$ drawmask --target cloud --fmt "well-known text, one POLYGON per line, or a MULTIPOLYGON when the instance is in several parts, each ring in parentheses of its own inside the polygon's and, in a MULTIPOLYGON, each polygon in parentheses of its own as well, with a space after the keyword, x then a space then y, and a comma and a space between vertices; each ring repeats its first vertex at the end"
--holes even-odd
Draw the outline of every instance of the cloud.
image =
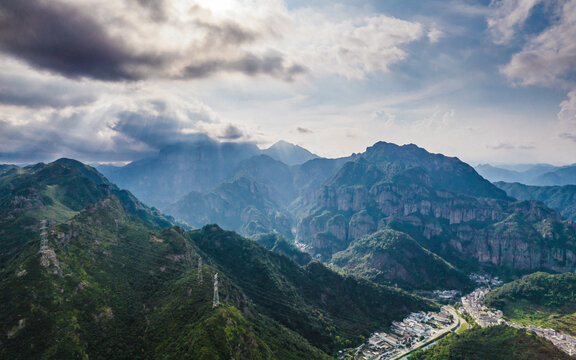
POLYGON ((567 133, 560 133, 558 136, 562 139, 569 140, 575 142, 576 142, 576 136, 575 134, 567 133))
POLYGON ((88 15, 87 9, 56 1, 35 1, 5 1, 0 4, 0 46, 3 51, 21 59, 38 68, 46 69, 72 77, 85 76, 105 80, 134 80, 141 77, 135 71, 131 71, 130 67, 142 66, 155 67, 161 64, 161 58, 154 54, 139 54, 130 51, 130 47, 119 37, 114 37, 107 33, 104 26, 88 15))
MULTIPOLYGON (((541 86, 568 91, 567 98, 561 103, 558 118, 565 123, 576 123, 576 42, 576 0, 563 1, 544 3, 553 9, 554 16, 551 25, 538 34, 530 36, 521 50, 513 55, 508 64, 499 69, 509 80, 518 85, 525 86, 541 86)), ((501 0, 497 8, 503 12, 501 21, 491 23, 500 31, 500 43, 508 41, 513 35, 515 29, 525 22, 531 9, 542 2, 542 0, 528 0, 524 1, 516 0, 501 0)))
POLYGON ((338 5, 289 11, 281 0, 232 0, 221 2, 202 0, 173 0, 169 2, 145 0, 124 0, 103 2, 98 0, 27 0, 0 2, 0 52, 22 61, 39 70, 45 70, 71 78, 87 78, 114 82, 153 79, 200 79, 226 73, 253 76, 264 75, 288 81, 309 71, 333 74, 358 79, 372 72, 389 72, 390 66, 405 59, 409 55, 403 47, 426 36, 430 42, 437 42, 443 33, 434 27, 426 31, 421 24, 380 14, 370 14, 338 5))
POLYGON ((107 122, 106 126, 118 134, 146 145, 154 149, 158 149, 170 144, 186 141, 193 137, 197 129, 197 124, 202 122, 213 123, 212 115, 200 104, 189 104, 177 103, 163 99, 151 99, 139 101, 129 110, 120 109, 116 107, 106 115, 114 120, 107 122))
POLYGON ((519 149, 520 150, 532 150, 536 149, 536 146, 532 145, 515 145, 505 142, 503 142, 496 145, 487 145, 486 147, 487 149, 496 150, 506 150, 506 151, 519 149))
POLYGON ((514 36, 519 28, 525 23, 534 7, 545 0, 493 0, 490 5, 492 11, 488 18, 487 17, 488 28, 493 40, 497 44, 504 44, 509 42, 514 36))
POLYGON ((441 38, 445 36, 444 32, 443 32, 435 26, 431 26, 433 27, 428 31, 427 36, 429 40, 431 43, 435 43, 439 41, 441 38))
POLYGON ((286 66, 285 61, 281 56, 275 55, 268 55, 261 57, 256 56, 253 54, 246 54, 243 58, 227 61, 212 61, 190 65, 184 69, 184 77, 189 78, 202 78, 210 76, 219 71, 237 72, 252 76, 263 74, 271 75, 288 81, 292 80, 294 76, 307 72, 303 66, 297 65, 286 66))
POLYGON ((576 47, 574 41, 576 37, 576 0, 572 0, 564 2, 558 2, 558 10, 561 15, 557 22, 536 36, 532 37, 524 46, 521 51, 513 55, 510 62, 505 66, 501 70, 508 78, 522 85, 536 85, 560 88, 567 88, 574 87, 574 83, 569 79, 576 74, 576 47))
POLYGON ((462 16, 473 17, 485 17, 494 13, 490 9, 483 5, 475 5, 466 3, 459 0, 444 0, 440 2, 443 12, 448 12, 455 13, 462 16))
POLYGON ((0 60, 0 105, 15 106, 33 108, 61 108, 69 106, 80 106, 95 102, 103 88, 96 84, 89 84, 79 83, 58 77, 38 73, 30 70, 23 66, 0 60))
POLYGON ((496 145, 486 145, 486 148, 494 150, 512 150, 516 149, 516 146, 513 145, 508 143, 500 143, 496 145))
POLYGON ((561 110, 558 114, 558 118, 564 122, 576 124, 576 90, 570 91, 567 96, 567 99, 561 102, 560 106, 561 110))
POLYGON ((222 134, 223 135, 217 136, 221 139, 230 140, 237 140, 241 138, 246 136, 239 128, 233 125, 228 125, 224 130, 222 134))
POLYGON ((275 36, 274 22, 282 18, 285 9, 282 5, 262 6, 263 0, 255 0, 243 9, 238 7, 236 11, 218 12, 208 7, 182 0, 174 0, 169 7, 160 2, 144 0, 104 2, 93 0, 80 0, 72 2, 61 0, 0 1, 0 50, 39 69, 46 70, 72 78, 89 78, 108 81, 129 81, 153 78, 198 78, 222 72, 241 73, 249 76, 266 75, 287 79, 304 72, 304 67, 290 62, 280 53, 268 55, 269 49, 262 42, 275 36), (261 10, 260 14, 250 10, 261 10))
POLYGON ((156 153, 160 148, 175 143, 195 141, 202 134, 215 138, 223 133, 227 139, 237 139, 244 136, 235 126, 223 124, 215 113, 203 103, 188 97, 184 99, 160 93, 140 93, 136 91, 121 95, 117 94, 111 97, 104 97, 89 105, 59 109, 20 109, 0 118, 0 161, 47 161, 62 156, 72 157, 86 161, 128 161, 156 153))
MULTIPOLYGON (((294 58, 297 63, 304 64, 316 73, 336 74, 352 79, 363 79, 368 73, 379 72, 389 72, 391 66, 405 59, 409 54, 402 48, 413 42, 422 38, 426 35, 423 27, 420 23, 407 21, 381 14, 369 15, 354 12, 345 8, 328 8, 323 11, 309 9, 299 10, 291 15, 292 24, 290 37, 286 37, 283 42, 283 48, 294 58), (344 16, 339 11, 345 12, 344 16)), ((431 32, 431 40, 439 38, 440 32, 431 32)))

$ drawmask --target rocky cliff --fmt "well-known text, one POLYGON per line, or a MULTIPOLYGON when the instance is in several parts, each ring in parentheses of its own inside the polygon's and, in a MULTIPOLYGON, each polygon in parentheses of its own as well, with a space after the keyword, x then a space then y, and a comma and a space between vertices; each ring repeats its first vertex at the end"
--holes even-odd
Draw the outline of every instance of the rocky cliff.
POLYGON ((504 269, 512 269, 525 272, 540 269, 559 271, 573 270, 576 266, 574 257, 575 231, 574 224, 562 221, 557 213, 540 203, 527 201, 519 202, 508 197, 475 174, 470 175, 471 168, 460 164, 454 159, 444 159, 431 155, 431 161, 421 160, 420 167, 409 155, 407 163, 396 156, 367 156, 368 152, 346 164, 327 182, 302 200, 303 215, 298 223, 296 237, 298 241, 306 245, 310 252, 328 261, 334 253, 345 249, 356 240, 380 230, 391 228, 408 233, 416 239, 426 248, 461 266, 472 268, 476 265, 504 269), (452 170, 454 178, 470 176, 470 184, 477 183, 482 185, 481 190, 465 187, 462 181, 447 182, 447 175, 452 170), (398 161, 394 163, 370 162, 373 158, 398 161), (487 195, 479 198, 478 193, 487 195))

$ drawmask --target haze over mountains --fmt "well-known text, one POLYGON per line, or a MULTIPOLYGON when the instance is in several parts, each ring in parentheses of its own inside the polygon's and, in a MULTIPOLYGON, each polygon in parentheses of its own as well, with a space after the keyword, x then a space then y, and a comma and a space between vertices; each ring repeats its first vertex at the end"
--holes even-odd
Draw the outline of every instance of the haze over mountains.
POLYGON ((571 165, 559 167, 547 164, 527 165, 521 165, 502 167, 497 167, 487 164, 481 164, 475 167, 479 174, 492 182, 507 182, 511 183, 516 182, 527 185, 542 186, 559 186, 576 184, 576 165, 571 165))
POLYGON ((576 165, 557 167, 548 164, 507 166, 506 168, 498 168, 487 164, 479 165, 475 168, 480 174, 491 181, 497 186, 513 197, 520 200, 537 200, 542 202, 547 206, 559 212, 563 218, 574 221, 576 218, 575 202, 576 196, 576 165))

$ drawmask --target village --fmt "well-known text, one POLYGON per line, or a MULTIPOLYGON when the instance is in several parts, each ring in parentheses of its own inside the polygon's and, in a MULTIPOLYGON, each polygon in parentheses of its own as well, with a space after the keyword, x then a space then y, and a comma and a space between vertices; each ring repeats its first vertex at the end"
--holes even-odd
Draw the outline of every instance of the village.
POLYGON ((484 298, 491 289, 484 287, 478 289, 461 299, 463 312, 471 316, 476 322, 481 327, 493 326, 502 324, 519 329, 524 329, 529 331, 552 342, 557 347, 570 355, 576 355, 576 337, 565 334, 552 329, 543 329, 532 325, 525 327, 505 320, 501 311, 488 308, 483 303, 484 298))
MULTIPOLYGON (((465 321, 452 306, 443 306, 440 312, 421 312, 413 313, 400 322, 393 322, 389 332, 377 332, 372 334, 367 342, 356 348, 343 350, 339 352, 338 360, 390 360, 403 359, 414 350, 432 344, 450 332, 459 329, 461 323, 465 321)), ((532 325, 525 327, 505 320, 502 311, 489 308, 483 304, 483 300, 492 289, 500 286, 504 283, 499 278, 493 278, 487 275, 471 274, 470 279, 476 282, 480 287, 469 294, 460 298, 460 313, 469 315, 480 327, 498 326, 502 324, 519 329, 524 329, 549 340, 557 347, 570 355, 576 355, 576 337, 565 334, 552 329, 543 329, 532 325)), ((455 299, 459 292, 453 290, 437 291, 433 293, 440 299, 446 300, 455 299)))
POLYGON ((349 349, 340 352, 338 359, 348 359, 352 358, 360 360, 366 360, 370 359, 381 360, 386 360, 399 359, 414 350, 436 340, 458 327, 459 323, 459 318, 454 309, 450 306, 443 306, 440 312, 421 312, 413 313, 400 322, 393 322, 390 333, 382 332, 377 332, 371 335, 369 339, 366 343, 355 349, 349 349))

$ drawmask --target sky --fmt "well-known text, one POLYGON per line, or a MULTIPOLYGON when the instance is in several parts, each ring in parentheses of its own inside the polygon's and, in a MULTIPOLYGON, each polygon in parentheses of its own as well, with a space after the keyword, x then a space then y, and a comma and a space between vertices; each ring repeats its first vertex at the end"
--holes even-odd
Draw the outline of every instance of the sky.
POLYGON ((28 163, 68 157, 91 163, 123 163, 154 155, 160 149, 173 143, 193 141, 204 134, 221 141, 253 142, 263 149, 281 139, 301 146, 323 157, 337 157, 362 152, 377 141, 417 145, 431 152, 454 156, 471 164, 546 163, 557 165, 576 164, 576 0, 311 0, 1 0, 0 5, 0 163, 28 163))

